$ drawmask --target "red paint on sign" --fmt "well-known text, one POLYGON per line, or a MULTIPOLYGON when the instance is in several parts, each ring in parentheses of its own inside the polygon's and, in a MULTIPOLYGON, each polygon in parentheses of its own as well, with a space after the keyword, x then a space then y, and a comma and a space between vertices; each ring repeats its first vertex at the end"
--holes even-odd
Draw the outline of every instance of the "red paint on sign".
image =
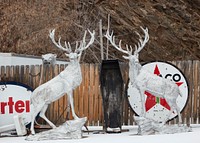
POLYGON ((13 97, 9 97, 8 100, 8 102, 0 102, 0 108, 1 106, 0 111, 1 114, 6 114, 6 107, 8 107, 8 113, 11 114, 15 111, 18 113, 21 113, 25 111, 26 112, 30 112, 30 101, 28 100, 25 101, 19 100, 15 102, 13 101, 13 97))

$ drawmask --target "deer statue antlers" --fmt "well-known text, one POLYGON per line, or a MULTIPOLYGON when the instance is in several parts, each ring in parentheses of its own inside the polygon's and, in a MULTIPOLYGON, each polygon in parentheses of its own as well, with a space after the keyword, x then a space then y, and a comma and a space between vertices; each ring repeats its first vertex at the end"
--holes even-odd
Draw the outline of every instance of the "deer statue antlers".
MULTIPOLYGON (((91 38, 87 45, 86 44, 85 40, 87 32, 87 30, 86 30, 83 37, 82 41, 80 41, 80 44, 78 48, 78 41, 76 41, 76 47, 74 53, 82 52, 82 51, 86 49, 93 43, 95 38, 94 37, 95 33, 94 29, 92 33, 89 29, 88 32, 90 33, 91 37, 91 38)), ((56 42, 54 37, 55 33, 55 29, 54 28, 51 32, 50 30, 49 36, 54 44, 56 45, 56 47, 62 50, 67 52, 68 53, 72 53, 71 45, 70 43, 65 41, 64 44, 65 42, 65 46, 64 48, 61 44, 61 37, 59 38, 58 43, 56 42)))
MULTIPOLYGON (((121 46, 121 44, 122 40, 119 41, 119 46, 116 45, 115 40, 115 36, 113 36, 113 30, 111 34, 110 35, 108 29, 105 36, 116 49, 121 52, 128 55, 129 56, 131 56, 133 51, 133 49, 131 45, 129 47, 126 43, 126 50, 124 50, 121 46)), ((149 39, 148 28, 145 28, 145 29, 142 27, 140 27, 143 31, 145 35, 144 40, 143 39, 139 33, 137 31, 136 33, 140 38, 138 43, 139 44, 135 45, 135 48, 134 55, 138 55, 139 52, 143 49, 145 45, 148 41, 149 39)), ((126 58, 125 56, 124 58, 126 58)))

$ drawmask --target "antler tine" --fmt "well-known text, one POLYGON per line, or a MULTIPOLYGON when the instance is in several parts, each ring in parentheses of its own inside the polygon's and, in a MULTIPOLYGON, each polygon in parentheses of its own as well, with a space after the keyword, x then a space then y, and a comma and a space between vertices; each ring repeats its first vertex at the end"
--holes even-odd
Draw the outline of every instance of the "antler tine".
POLYGON ((135 45, 136 49, 135 53, 136 52, 139 53, 144 47, 146 43, 147 43, 149 39, 148 28, 145 28, 145 29, 142 27, 140 27, 143 31, 145 35, 144 40, 142 38, 138 32, 135 33, 140 37, 138 44, 138 46, 135 45))
POLYGON ((133 49, 131 45, 130 44, 128 48, 128 46, 126 43, 126 48, 129 53, 132 54, 133 49), (130 50, 129 48, 130 47, 130 50))
POLYGON ((86 29, 84 35, 82 42, 82 43, 84 47, 86 43, 85 40, 87 33, 86 29))
POLYGON ((83 37, 83 41, 82 39, 81 43, 79 47, 75 52, 80 52, 86 49, 93 43, 95 38, 94 37, 95 33, 94 29, 92 33, 88 28, 88 32, 89 32, 91 36, 90 40, 86 46, 86 44, 85 40, 87 32, 86 30, 83 37))
POLYGON ((115 36, 113 36, 113 30, 112 32, 109 36, 109 32, 108 29, 105 36, 116 49, 126 54, 130 55, 132 52, 132 48, 131 51, 129 49, 127 44, 126 48, 127 50, 122 49, 121 44, 122 40, 119 41, 119 47, 116 45, 115 40, 115 36))
POLYGON ((86 47, 84 42, 83 45, 85 48, 83 49, 87 49, 94 41, 95 37, 94 38, 95 33, 94 29, 92 33, 88 28, 88 32, 90 33, 91 37, 91 38, 88 44, 87 43, 86 47))
POLYGON ((68 49, 68 52, 71 53, 72 52, 70 43, 68 41, 68 44, 65 40, 64 44, 65 42, 65 49, 68 49))
POLYGON ((72 49, 70 43, 68 41, 68 45, 67 48, 68 46, 71 53, 72 49))
MULTIPOLYGON (((55 29, 53 29, 52 31, 49 32, 49 36, 51 38, 52 42, 56 45, 56 47, 64 51, 65 51, 69 53, 71 52, 70 49, 66 46, 66 44, 65 44, 65 48, 62 46, 60 41, 61 41, 61 37, 59 37, 58 43, 55 40, 54 36, 55 36, 55 29)), ((66 43, 66 42, 65 42, 66 43)))
POLYGON ((76 41, 76 45, 75 50, 76 51, 78 47, 78 41, 76 41))

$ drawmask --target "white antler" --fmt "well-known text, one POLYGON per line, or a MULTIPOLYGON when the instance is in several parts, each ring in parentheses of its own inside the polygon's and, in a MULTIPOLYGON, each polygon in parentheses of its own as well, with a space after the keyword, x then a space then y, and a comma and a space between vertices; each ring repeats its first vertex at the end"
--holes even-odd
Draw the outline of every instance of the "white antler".
POLYGON ((65 40, 65 48, 62 46, 60 40, 61 42, 61 37, 59 38, 58 43, 56 42, 54 37, 55 33, 55 29, 54 28, 51 32, 50 30, 49 36, 54 44, 60 49, 69 53, 71 53, 72 52, 70 43, 68 42, 67 44, 65 40))
MULTIPOLYGON (((126 46, 126 50, 122 49, 121 45, 121 41, 120 39, 119 45, 118 47, 115 43, 115 36, 113 36, 113 31, 109 36, 109 32, 107 29, 107 32, 105 36, 116 49, 126 54, 131 55, 132 55, 132 47, 130 44, 129 48, 127 44, 126 46)), ((144 41, 138 32, 136 32, 138 36, 139 34, 140 39, 139 40, 138 45, 135 45, 135 49, 134 54, 138 54, 144 47, 147 42, 148 42, 149 38, 148 30, 147 28, 143 29, 141 26, 141 28, 143 31, 145 35, 144 41)))
MULTIPOLYGON (((85 31, 83 39, 80 43, 79 48, 78 47, 78 41, 76 41, 76 45, 75 52, 80 52, 88 48, 94 41, 95 30, 94 32, 94 29, 92 33, 90 30, 88 30, 91 36, 91 38, 88 44, 86 45, 85 39, 86 37, 87 31, 85 31)), ((55 29, 51 30, 53 31, 50 31, 49 35, 53 43, 60 49, 69 53, 73 52, 72 51, 71 46, 69 42, 67 43, 65 40, 65 47, 62 46, 60 40, 61 42, 61 37, 59 38, 58 43, 56 42, 54 37, 55 33, 55 29)))
POLYGON ((145 45, 148 41, 149 39, 148 28, 145 28, 145 29, 142 27, 140 27, 143 31, 145 35, 144 40, 142 38, 138 32, 135 33, 140 37, 138 44, 139 45, 135 45, 135 54, 137 54, 143 49, 145 45))
POLYGON ((130 45, 130 50, 127 44, 126 46, 126 50, 122 49, 121 44, 121 40, 119 41, 119 45, 118 47, 115 43, 115 36, 113 36, 113 30, 112 32, 109 36, 109 32, 108 29, 105 36, 116 49, 126 54, 131 55, 132 53, 132 48, 130 45))
POLYGON ((95 37, 94 38, 95 33, 94 29, 92 33, 88 28, 88 32, 89 32, 91 36, 90 40, 86 46, 86 44, 85 40, 87 33, 87 31, 85 31, 83 39, 80 43, 79 49, 78 47, 77 49, 78 45, 77 44, 75 52, 80 52, 88 48, 94 41, 95 37))

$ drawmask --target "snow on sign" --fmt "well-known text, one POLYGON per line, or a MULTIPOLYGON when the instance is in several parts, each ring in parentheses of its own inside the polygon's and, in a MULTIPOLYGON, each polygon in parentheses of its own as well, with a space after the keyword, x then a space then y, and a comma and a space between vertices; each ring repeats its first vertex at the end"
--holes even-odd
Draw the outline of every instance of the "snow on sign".
MULTIPOLYGON (((186 79, 180 70, 176 67, 168 63, 164 62, 152 62, 150 63, 144 64, 143 67, 146 71, 147 70, 152 73, 167 79, 173 80, 178 86, 182 94, 182 96, 178 96, 177 100, 177 104, 180 109, 181 112, 185 106, 187 102, 188 96, 188 85, 186 79)), ((165 99, 157 97, 145 91, 145 109, 147 118, 149 118, 159 122, 165 121, 170 112, 170 107, 167 103, 165 99)), ((139 115, 141 112, 142 107, 141 102, 140 95, 137 89, 133 87, 129 87, 128 90, 128 97, 131 107, 135 113, 139 115)), ((178 114, 175 112, 172 113, 169 119, 173 119, 178 114)))
POLYGON ((28 86, 21 83, 15 82, 0 82, 0 128, 2 128, 9 125, 14 124, 14 116, 17 115, 23 114, 23 119, 26 126, 31 121, 30 114, 31 110, 30 105, 30 97, 32 93, 33 90, 28 86))

